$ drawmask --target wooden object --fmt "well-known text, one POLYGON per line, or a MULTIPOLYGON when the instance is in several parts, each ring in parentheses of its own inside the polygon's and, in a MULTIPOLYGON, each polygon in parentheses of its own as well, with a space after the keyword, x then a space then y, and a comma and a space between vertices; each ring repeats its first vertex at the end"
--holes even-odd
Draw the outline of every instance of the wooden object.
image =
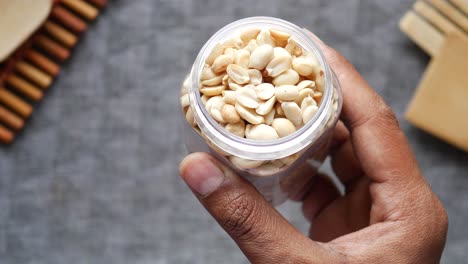
POLYGON ((448 35, 444 44, 439 51, 437 56, 433 58, 421 81, 416 93, 410 104, 406 114, 406 119, 416 126, 466 151, 468 151, 468 65, 468 40, 458 35, 448 35))
POLYGON ((51 9, 52 1, 50 0, 0 0, 0 35, 1 39, 0 44, 0 62, 2 61, 15 50, 42 24, 47 17, 51 9))
POLYGON ((407 12, 400 21, 400 29, 411 39, 426 52, 432 56, 437 55, 447 35, 457 35, 463 38, 468 38, 468 16, 465 9, 468 5, 467 0, 452 0, 453 4, 443 0, 417 0, 413 6, 413 10, 407 12))
POLYGON ((33 103, 39 101, 43 98, 44 90, 50 87, 54 78, 60 71, 60 64, 70 57, 72 48, 76 45, 80 33, 87 29, 87 23, 97 17, 100 8, 106 6, 106 0, 17 0, 13 1, 7 0, 0 0, 0 36, 2 40, 0 44, 0 143, 9 143, 15 138, 15 133, 23 128, 26 120, 33 112, 33 103), (41 2, 49 2, 50 15, 47 19, 47 13, 36 27, 29 32, 17 31, 13 23, 4 24, 5 18, 1 16, 5 13, 10 20, 12 18, 23 21, 34 18, 28 13, 22 13, 22 8, 16 8, 14 13, 9 14, 10 10, 3 7, 18 2, 24 6, 26 2, 35 7, 41 2), (5 48, 10 41, 4 37, 13 36, 16 42, 5 48), (21 32, 22 36, 15 36, 21 32))

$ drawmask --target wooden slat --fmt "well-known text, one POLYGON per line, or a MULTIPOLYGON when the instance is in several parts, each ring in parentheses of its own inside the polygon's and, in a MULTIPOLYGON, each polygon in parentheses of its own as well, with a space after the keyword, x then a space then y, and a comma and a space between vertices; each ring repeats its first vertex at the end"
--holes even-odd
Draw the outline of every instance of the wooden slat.
POLYGON ((108 0, 89 0, 87 1, 98 7, 99 8, 103 8, 105 5, 106 7, 107 1, 108 0))
POLYGON ((51 21, 46 21, 43 27, 45 30, 47 32, 56 39, 66 46, 70 48, 76 45, 77 41, 77 37, 67 30, 61 26, 51 21))
POLYGON ((87 29, 87 26, 85 22, 64 8, 60 6, 57 6, 52 9, 52 13, 51 13, 53 17, 62 23, 68 28, 76 32, 81 33, 87 29))
POLYGON ((97 9, 93 6, 82 0, 62 0, 62 3, 67 6, 71 9, 75 11, 77 13, 89 20, 94 20, 97 16, 99 13, 98 9, 97 9))
POLYGON ((22 119, 15 114, 11 112, 11 111, 0 105, 0 122, 16 130, 19 130, 23 128, 24 127, 24 123, 23 119, 22 119))
POLYGON ((419 46, 429 54, 433 56, 437 54, 444 41, 444 37, 442 33, 438 31, 431 25, 412 11, 408 11, 400 21, 400 29, 404 32, 419 46))
POLYGON ((22 100, 2 87, 0 87, 0 102, 7 106, 15 112, 25 118, 29 117, 31 115, 32 111, 32 106, 22 100))
POLYGON ((456 34, 462 36, 464 35, 463 31, 452 23, 452 22, 442 15, 436 10, 431 6, 425 2, 420 0, 415 3, 413 7, 416 12, 421 15, 425 18, 444 33, 447 34, 456 34))
POLYGON ((42 91, 38 88, 26 81, 20 77, 14 74, 10 74, 7 78, 6 81, 9 85, 19 92, 31 99, 35 101, 38 101, 42 99, 43 95, 42 91))
POLYGON ((9 130, 3 126, 1 124, 0 126, 0 141, 4 143, 8 144, 12 142, 14 138, 14 134, 9 130))
POLYGON ((53 40, 43 35, 36 35, 33 42, 52 56, 61 61, 64 61, 69 58, 71 52, 53 40))
POLYGON ((52 76, 56 76, 59 72, 60 68, 57 64, 38 52, 33 50, 34 49, 30 49, 25 52, 25 56, 31 63, 40 68, 52 76))
POLYGON ((451 2, 461 10, 467 15, 468 15, 468 1, 466 0, 450 0, 451 2))
POLYGON ((444 0, 428 0, 430 4, 431 4, 436 8, 443 14, 448 17, 453 21, 461 28, 465 31, 468 32, 468 17, 466 16, 458 10, 452 5, 448 2, 444 0))
POLYGON ((23 61, 18 61, 15 65, 15 69, 20 73, 44 89, 48 88, 51 85, 52 81, 52 77, 48 75, 42 71, 31 65, 30 64, 23 61))

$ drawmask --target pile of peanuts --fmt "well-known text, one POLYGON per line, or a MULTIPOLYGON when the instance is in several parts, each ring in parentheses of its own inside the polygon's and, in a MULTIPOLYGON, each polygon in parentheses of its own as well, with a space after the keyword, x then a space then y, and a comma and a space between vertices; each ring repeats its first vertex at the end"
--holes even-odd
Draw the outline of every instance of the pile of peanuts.
MULTIPOLYGON (((203 104, 210 115, 229 132, 237 136, 253 140, 273 140, 287 136, 295 132, 312 119, 317 112, 323 94, 324 82, 323 69, 314 54, 308 54, 294 41, 289 33, 273 29, 266 29, 252 28, 244 31, 239 35, 215 46, 205 61, 205 65, 200 75, 199 87, 203 104)), ((195 126, 191 109, 186 112, 187 121, 195 126)), ((184 108, 189 105, 188 94, 181 97, 181 103, 184 108)))

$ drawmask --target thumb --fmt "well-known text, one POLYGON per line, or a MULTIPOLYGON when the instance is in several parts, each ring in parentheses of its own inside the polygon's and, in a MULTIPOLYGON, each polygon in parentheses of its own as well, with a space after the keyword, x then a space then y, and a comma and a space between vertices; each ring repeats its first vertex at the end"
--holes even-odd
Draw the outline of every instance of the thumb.
POLYGON ((279 214, 257 191, 252 185, 221 164, 213 157, 204 153, 196 153, 190 155, 183 160, 180 166, 180 173, 182 177, 203 205, 237 244, 252 263, 299 263, 322 262, 330 259, 330 255, 322 244, 310 240, 296 229, 279 214))

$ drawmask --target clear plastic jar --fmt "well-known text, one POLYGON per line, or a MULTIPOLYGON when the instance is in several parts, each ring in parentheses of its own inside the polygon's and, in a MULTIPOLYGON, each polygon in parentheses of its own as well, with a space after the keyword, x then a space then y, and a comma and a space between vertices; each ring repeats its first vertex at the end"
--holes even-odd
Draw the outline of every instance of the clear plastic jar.
POLYGON ((329 66, 319 48, 311 37, 302 29, 295 25, 283 20, 269 17, 251 17, 234 22, 226 26, 213 35, 204 46, 195 61, 191 71, 184 83, 181 90, 182 95, 188 94, 188 106, 183 109, 187 122, 183 122, 183 130, 186 147, 189 152, 208 152, 212 154, 243 177, 253 183, 260 193, 272 204, 279 205, 288 198, 295 199, 300 198, 304 193, 309 183, 328 154, 329 144, 333 135, 333 129, 336 124, 341 110, 342 100, 341 89, 338 80, 329 66), (256 141, 238 137, 228 132, 209 115, 204 106, 199 90, 201 72, 205 64, 206 59, 216 45, 230 39, 247 28, 264 28, 275 29, 290 33, 292 38, 304 51, 315 55, 323 69, 323 95, 318 111, 312 120, 294 133, 286 137, 270 141, 256 141))

